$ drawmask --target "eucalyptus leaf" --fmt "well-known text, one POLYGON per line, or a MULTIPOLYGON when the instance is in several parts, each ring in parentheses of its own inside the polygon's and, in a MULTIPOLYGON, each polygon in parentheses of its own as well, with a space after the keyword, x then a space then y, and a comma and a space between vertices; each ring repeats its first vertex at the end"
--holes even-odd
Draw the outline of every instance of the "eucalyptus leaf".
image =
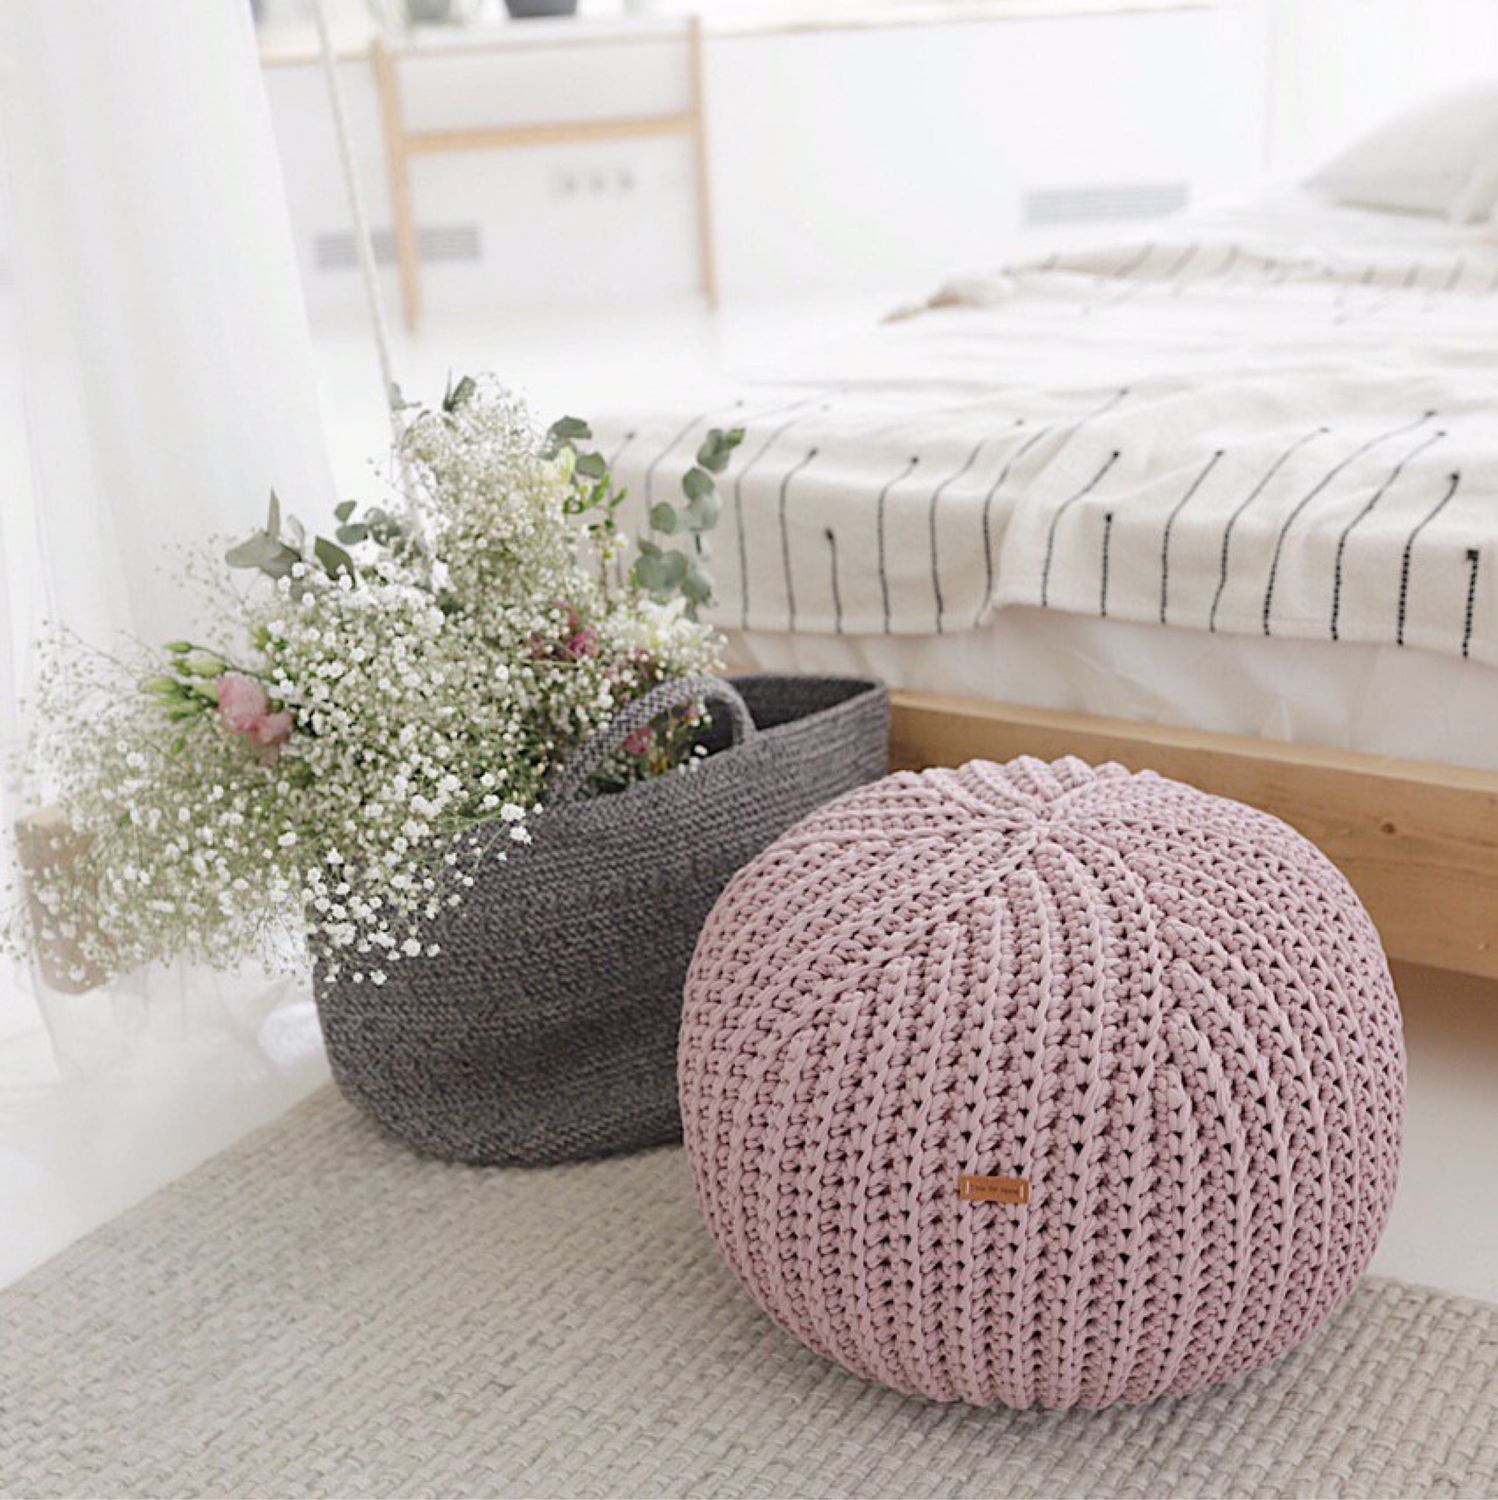
POLYGON ((352 557, 341 547, 324 537, 317 537, 314 546, 314 554, 330 577, 336 578, 340 573, 346 573, 353 577, 355 569, 352 557))
POLYGON ((551 425, 547 434, 549 454, 553 455, 563 447, 591 439, 592 434, 589 425, 583 420, 569 416, 563 416, 551 425))
POLYGON ((727 466, 733 451, 744 438, 744 429, 736 428, 726 431, 715 428, 710 431, 699 448, 696 461, 699 465, 715 474, 721 473, 727 466))
POLYGON ((682 552, 673 550, 663 554, 664 572, 667 586, 673 588, 681 585, 689 570, 687 557, 682 552))
POLYGON ((289 576, 294 566, 302 560, 300 554, 294 549, 278 542, 272 542, 270 551, 258 565, 261 572, 274 579, 278 579, 289 576))
POLYGON ((681 583, 681 591, 693 605, 704 605, 712 600, 712 582, 705 569, 694 561, 686 566, 681 583))
POLYGON ((576 468, 577 473, 587 478, 596 480, 601 479, 608 473, 607 464, 601 453, 591 452, 582 455, 577 459, 576 468))
POLYGON ((637 559, 632 569, 631 576, 637 586, 651 592, 657 592, 667 587, 666 569, 663 556, 658 552, 652 556, 642 556, 637 559))
POLYGON ((721 504, 715 490, 709 489, 706 493, 692 501, 684 510, 682 517, 686 527, 693 532, 704 532, 712 529, 716 524, 720 514, 721 504))
POLYGON ((443 411, 450 414, 455 412, 473 396, 477 388, 476 383, 472 377, 465 375, 457 382, 456 386, 452 385, 450 376, 448 387, 444 395, 442 406, 443 411))
POLYGON ((273 488, 270 492, 268 511, 265 532, 271 539, 278 539, 280 534, 281 516, 280 502, 276 493, 273 488))
POLYGON ((652 507, 649 518, 652 529, 667 535, 674 534, 678 526, 678 516, 675 508, 667 502, 660 502, 652 507))
POLYGON ((695 501, 714 492, 714 485, 711 475, 701 468, 694 467, 686 471, 681 483, 682 489, 689 499, 695 501))
POLYGON ((339 503, 334 509, 334 516, 341 522, 347 522, 354 513, 357 507, 357 502, 353 500, 346 500, 339 503))
POLYGON ((264 532, 256 532, 241 542, 229 548, 225 554, 225 561, 233 568, 261 568, 279 544, 264 532))
POLYGON ((336 533, 338 541, 346 545, 356 545, 369 537, 369 528, 361 522, 338 526, 336 533))

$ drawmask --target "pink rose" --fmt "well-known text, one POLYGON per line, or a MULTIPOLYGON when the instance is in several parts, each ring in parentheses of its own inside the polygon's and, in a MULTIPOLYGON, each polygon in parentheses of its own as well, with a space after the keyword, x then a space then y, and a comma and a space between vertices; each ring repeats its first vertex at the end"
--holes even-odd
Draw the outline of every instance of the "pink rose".
POLYGON ((624 749, 629 753, 638 757, 643 757, 649 754, 654 740, 654 728, 648 725, 635 731, 624 740, 624 749))
POLYGON ((294 722, 292 712, 283 709, 263 716, 256 724, 246 731, 247 737, 256 745, 265 748, 279 747, 291 736, 294 722))
POLYGON ((291 736, 295 719, 288 709, 271 712, 269 696, 262 685, 253 679, 237 673, 226 673, 218 679, 218 715, 222 724, 230 731, 244 736, 260 752, 263 760, 271 762, 277 758, 280 746, 291 736))
POLYGON ((573 634, 567 644, 567 651, 570 657, 576 660, 597 655, 599 650, 598 633, 591 627, 586 627, 573 634))
POLYGON ((241 674, 227 673, 218 679, 218 714, 225 727, 236 733, 247 734, 269 713, 270 706, 268 694, 260 683, 241 674))

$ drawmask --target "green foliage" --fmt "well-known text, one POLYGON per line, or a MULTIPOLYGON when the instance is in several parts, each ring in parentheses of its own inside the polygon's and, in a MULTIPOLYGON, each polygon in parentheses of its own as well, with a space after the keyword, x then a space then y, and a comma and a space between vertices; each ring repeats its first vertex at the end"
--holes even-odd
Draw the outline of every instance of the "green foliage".
POLYGON ((185 732, 190 723, 212 713, 218 705, 218 680, 229 667, 218 653, 185 641, 173 641, 166 646, 165 675, 149 678, 141 684, 142 692, 154 702, 166 720, 182 725, 184 733, 173 740, 170 747, 172 754, 179 754, 185 742, 185 732))
POLYGON ((549 460, 562 459, 571 486, 564 506, 568 515, 587 518, 584 525, 595 546, 601 570, 618 545, 617 510, 626 497, 627 491, 615 488, 607 461, 601 453, 584 445, 592 441, 592 430, 584 420, 565 415, 552 424, 546 435, 542 455, 549 460))
POLYGON ((314 556, 331 578, 345 573, 351 577, 355 576, 355 568, 352 557, 340 545, 319 536, 314 543, 314 556))
POLYGON ((442 403, 442 411, 450 415, 456 412, 473 397, 477 389, 476 381, 470 376, 464 375, 454 386, 450 376, 442 403))
POLYGON ((575 447, 577 443, 591 440, 592 434, 589 425, 583 420, 569 416, 564 416, 552 424, 547 433, 546 457, 551 458, 557 457, 564 447, 575 447))
MULTIPOLYGON (((305 529, 294 517, 283 519, 279 497, 271 491, 265 526, 226 551, 225 560, 232 568, 258 571, 274 581, 292 577, 292 592, 299 596, 302 590, 295 572, 298 564, 321 567, 332 578, 342 571, 354 572, 352 560, 343 548, 321 537, 314 537, 309 551, 305 529)), ((337 509, 342 512, 353 503, 346 502, 337 509)), ((186 643, 174 643, 173 649, 186 643)))
POLYGON ((653 531, 663 536, 683 536, 686 549, 663 548, 654 540, 643 541, 632 574, 635 583, 661 601, 679 593, 686 602, 688 616, 696 619, 697 611, 713 601, 712 579, 705 565, 712 553, 708 535, 717 524, 721 509, 714 476, 723 473, 744 435, 743 428, 713 429, 707 434, 697 452, 695 464, 686 471, 681 482, 685 505, 662 501, 651 507, 649 521, 653 531))
MULTIPOLYGON (((681 481, 682 503, 660 502, 651 507, 648 524, 657 536, 681 538, 682 546, 664 548, 654 539, 643 541, 631 573, 632 583, 662 603, 679 594, 691 619, 713 599, 712 580, 706 565, 712 555, 709 537, 722 511, 714 477, 723 474, 745 434, 742 427, 709 430, 681 481)), ((273 581, 288 578, 295 598, 305 592, 305 570, 317 570, 331 578, 361 576, 354 549, 371 541, 381 553, 414 558, 422 549, 406 520, 377 505, 361 510, 352 499, 335 506, 335 537, 308 536, 297 518, 283 515, 278 497, 272 491, 265 525, 224 554, 230 567, 258 571, 273 581)), ((593 434, 585 420, 564 415, 546 431, 543 458, 559 462, 566 484, 565 513, 581 520, 597 551, 600 570, 619 545, 617 514, 627 492, 616 487, 605 456, 590 446, 593 434)), ((479 388, 471 376, 449 381, 440 407, 444 418, 455 419, 475 397, 479 388)))
MULTIPOLYGON (((417 550, 406 521, 379 506, 369 507, 360 518, 356 501, 344 500, 333 509, 338 524, 334 540, 315 535, 309 539, 302 523, 294 516, 283 516, 278 496, 272 490, 265 526, 226 551, 225 560, 232 568, 258 571, 273 581, 290 577, 293 597, 300 597, 306 587, 294 572, 299 563, 307 569, 317 568, 334 580, 344 574, 356 579, 360 573, 349 548, 369 540, 388 553, 405 554, 417 550)), ((467 400, 450 390, 446 400, 467 400)), ((191 649, 186 643, 177 642, 168 649, 191 649)), ((461 381, 456 391, 464 390, 461 381)))

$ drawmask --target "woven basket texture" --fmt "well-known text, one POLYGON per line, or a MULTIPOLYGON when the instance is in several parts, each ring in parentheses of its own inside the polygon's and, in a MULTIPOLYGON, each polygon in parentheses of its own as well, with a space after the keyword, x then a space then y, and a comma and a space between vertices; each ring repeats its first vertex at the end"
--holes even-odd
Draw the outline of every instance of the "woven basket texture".
MULTIPOLYGON (((486 1164, 550 1164, 663 1143, 680 1137, 675 1058, 683 981, 700 925, 729 877, 777 835, 819 805, 887 770, 889 700, 882 686, 856 678, 745 677, 732 680, 753 722, 731 743, 732 719, 714 705, 709 755, 689 773, 656 778, 619 793, 549 805, 534 823, 534 842, 504 861, 486 860, 462 907, 432 927, 442 955, 393 965, 387 984, 319 983, 316 1001, 334 1077, 343 1094, 413 1146, 432 1155, 486 1164)), ((650 713, 643 702, 612 725, 604 751, 650 713)), ((710 681, 683 686, 722 700, 728 696, 710 681)))
POLYGON ((777 841, 732 881, 705 926, 688 980, 680 1068, 687 1144, 705 1217, 718 1246, 756 1302, 813 1349, 898 1390, 981 1405, 1095 1408, 1188 1392, 1265 1364, 1300 1343, 1352 1290, 1383 1232, 1403 1144, 1404 1054, 1397 1001, 1374 927, 1345 879, 1310 842, 1273 817, 1145 772, 1021 760, 894 776, 838 800, 777 841), (1004 1179, 1009 1201, 972 1201, 959 1193, 963 1176, 1004 1179))

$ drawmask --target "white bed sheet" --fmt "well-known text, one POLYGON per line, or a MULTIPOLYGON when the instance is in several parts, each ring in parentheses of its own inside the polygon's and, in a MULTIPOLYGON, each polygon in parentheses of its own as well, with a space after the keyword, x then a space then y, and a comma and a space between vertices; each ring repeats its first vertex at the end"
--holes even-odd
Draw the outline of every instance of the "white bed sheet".
POLYGON ((1386 646, 1215 635, 1016 606, 1000 611, 981 629, 940 636, 834 636, 755 631, 730 633, 732 663, 739 670, 869 674, 901 688, 1287 741, 1325 745, 1402 758, 1498 770, 1498 670, 1468 661, 1386 646))

